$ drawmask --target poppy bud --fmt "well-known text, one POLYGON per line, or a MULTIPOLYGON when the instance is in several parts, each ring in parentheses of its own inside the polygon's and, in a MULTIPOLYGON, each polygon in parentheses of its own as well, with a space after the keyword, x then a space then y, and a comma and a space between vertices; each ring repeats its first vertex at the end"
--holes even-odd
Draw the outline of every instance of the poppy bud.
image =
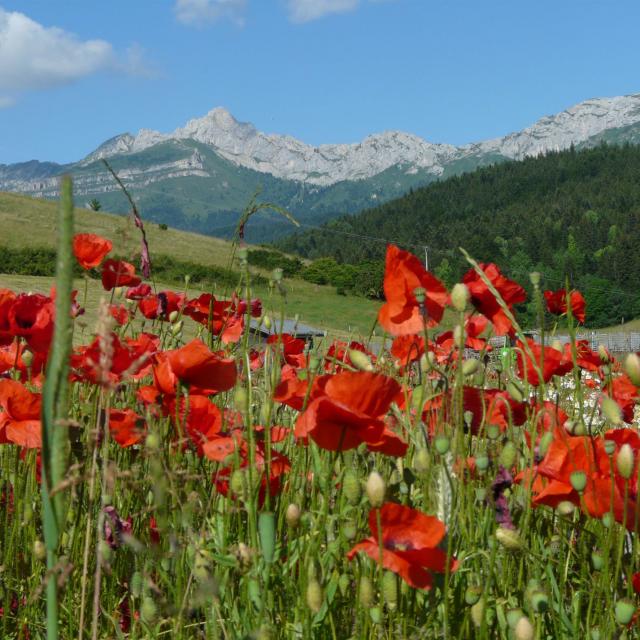
POLYGON ((574 490, 578 492, 578 493, 582 493, 586 487, 587 481, 587 477, 585 471, 575 471, 570 474, 570 483, 574 490))
POLYGON ((593 640, 601 640, 602 637, 601 634, 599 627, 593 627, 590 632, 590 639, 593 640))
POLYGON ((484 472, 488 468, 490 461, 487 455, 482 453, 475 456, 475 465, 478 470, 484 472))
POLYGON ((427 472, 429 468, 430 464, 430 458, 428 450, 425 448, 419 448, 415 453, 413 459, 413 468, 417 474, 423 474, 427 472))
POLYGON ((559 352, 563 352, 563 344, 560 340, 556 339, 552 341, 550 347, 559 352))
POLYGON ((171 332, 173 336, 178 336, 182 330, 185 323, 181 320, 171 325, 171 332))
POLYGON ((349 358, 354 366, 358 369, 362 371, 370 372, 374 370, 372 363, 370 359, 366 354, 361 351, 354 349, 349 349, 348 354, 349 358))
POLYGON ((464 341, 464 330, 460 325, 456 325, 453 331, 453 335, 454 343, 457 345, 464 341))
POLYGON ((487 437, 491 440, 496 440, 500 437, 501 433, 500 428, 497 424, 489 424, 486 429, 487 437))
POLYGON ((346 540, 352 540, 356 537, 357 533, 357 526, 355 521, 351 520, 346 520, 348 521, 344 522, 341 528, 341 532, 343 536, 346 540))
POLYGON ((40 539, 35 539, 33 547, 33 553, 37 560, 43 561, 46 557, 46 549, 44 544, 40 539))
POLYGON ((470 610, 471 618, 474 626, 478 628, 481 627, 484 619, 485 605, 483 600, 481 599, 472 606, 470 610))
POLYGON ((505 527, 499 526, 495 533, 496 538, 501 545, 510 550, 516 551, 522 549, 522 541, 517 531, 505 527))
POLYGON ((515 629, 515 627, 520 619, 525 615, 521 608, 512 608, 514 609, 509 609, 506 615, 508 625, 511 629, 515 629))
POLYGON ((636 607, 634 602, 628 599, 621 599, 616 602, 615 609, 615 616, 618 623, 622 625, 626 625, 630 623, 636 610, 636 607))
MULTIPOLYGON (((624 364, 625 371, 627 375, 631 380, 636 387, 640 387, 640 357, 635 353, 630 353, 626 358, 624 364)), ((23 358, 24 361, 24 355, 23 358)))
POLYGON ((378 472, 374 471, 369 474, 366 484, 366 492, 372 507, 378 508, 383 505, 386 487, 383 479, 378 472))
POLYGON ((487 491, 485 487, 478 487, 475 492, 475 496, 477 501, 479 502, 483 502, 486 498, 487 494, 487 491))
POLYGON ((345 473, 343 481, 343 492, 349 504, 354 505, 358 504, 361 494, 361 486, 360 481, 357 475, 354 471, 350 470, 345 473))
POLYGON ((377 625, 381 623, 382 617, 381 612, 379 607, 374 607, 369 610, 369 612, 372 623, 377 625))
POLYGON ((544 457, 547 452, 549 447, 553 440, 553 432, 545 432, 543 436, 542 436, 540 440, 538 449, 540 457, 544 457))
POLYGON ((456 283, 451 290, 451 299, 452 305, 458 312, 464 312, 470 300, 470 293, 468 287, 462 283, 456 283))
POLYGON ((450 439, 445 435, 440 435, 435 438, 435 447, 437 452, 441 455, 445 455, 449 451, 450 445, 450 439))
POLYGON ((137 571, 132 574, 130 582, 130 590, 131 594, 135 597, 139 597, 142 591, 142 576, 140 572, 137 571))
POLYGON ((618 452, 616 459, 616 464, 619 474, 626 480, 632 477, 634 462, 634 455, 632 447, 628 443, 624 443, 618 452))
POLYGON ((528 617, 522 616, 518 621, 514 629, 514 638, 517 640, 532 640, 535 636, 535 631, 533 626, 528 617))
POLYGON ((262 317, 262 322, 267 330, 270 330, 272 326, 272 322, 269 315, 264 315, 263 319, 262 317))
POLYGON ((602 570, 604 563, 604 559, 601 552, 596 550, 591 553, 591 562, 594 570, 598 571, 602 570))
POLYGON ((610 360, 610 358, 606 348, 604 345, 600 344, 598 347, 598 354, 601 361, 601 362, 607 364, 610 360))
POLYGON ((547 611, 549 606, 549 602, 547 594, 541 590, 536 590, 531 593, 529 600, 531 604, 532 609, 537 613, 543 613, 547 611))
POLYGON ((301 514, 300 508, 296 503, 292 503, 288 505, 285 515, 285 519, 289 527, 293 529, 297 527, 299 523, 301 514))
POLYGON ((28 368, 30 368, 33 362, 33 353, 28 349, 24 349, 21 355, 22 361, 24 365, 28 368))
POLYGON ((475 374, 479 370, 480 362, 476 359, 469 359, 464 361, 462 365, 462 369, 463 375, 467 376, 475 374))
POLYGON ((524 401, 525 396, 524 392, 521 386, 512 381, 509 381, 506 386, 506 390, 510 397, 515 401, 519 403, 524 401))
POLYGON ((234 392, 234 404, 236 409, 240 411, 245 411, 248 399, 248 394, 246 389, 241 386, 237 386, 234 392))
POLYGON ((397 608, 398 592, 397 577, 393 572, 387 571, 383 574, 382 585, 382 594, 385 602, 388 608, 393 611, 397 608))
POLYGON ((517 454, 517 449, 514 443, 509 441, 504 444, 502 451, 500 455, 500 464, 507 469, 510 469, 514 464, 516 460, 517 454))
POLYGON ((561 501, 558 505, 556 509, 559 515, 563 517, 568 517, 572 515, 575 510, 574 504, 569 501, 561 501))
POLYGON ((610 528, 613 526, 614 522, 613 514, 609 512, 608 512, 604 514, 603 515, 601 519, 602 523, 605 528, 610 528))
POLYGON ((347 595, 351 582, 350 577, 344 573, 339 576, 338 582, 338 587, 343 597, 347 595))
POLYGON ((465 591, 465 600, 466 604, 470 606, 475 605, 479 601, 482 594, 482 588, 478 586, 469 586, 465 591))
POLYGON ((238 469, 236 469, 232 474, 230 479, 229 486, 232 492, 238 496, 242 496, 244 495, 246 480, 244 472, 238 469))
POLYGON ((146 448, 151 451, 155 451, 159 448, 161 443, 159 435, 155 432, 151 432, 146 436, 145 443, 146 448))
POLYGON ((618 425, 622 423, 622 417, 620 408, 616 401, 611 398, 607 396, 602 397, 601 407, 604 417, 614 425, 618 425))
POLYGON ((359 602, 363 608, 367 609, 371 607, 374 601, 374 590, 371 581, 368 577, 364 576, 360 578, 358 596, 359 602))
POLYGON ((277 268, 273 270, 272 274, 272 278, 275 282, 279 282, 282 280, 283 276, 283 272, 282 268, 277 268))
POLYGON ((179 316, 179 312, 176 310, 172 310, 174 311, 171 311, 168 318, 171 323, 175 323, 179 316))
POLYGON ((148 597, 143 598, 140 608, 140 613, 142 620, 146 623, 152 623, 155 619, 157 615, 157 607, 153 599, 147 596, 148 597))
POLYGON ((317 580, 314 579, 309 581, 307 588, 307 605, 313 613, 318 613, 322 607, 323 594, 322 593, 322 588, 317 580))

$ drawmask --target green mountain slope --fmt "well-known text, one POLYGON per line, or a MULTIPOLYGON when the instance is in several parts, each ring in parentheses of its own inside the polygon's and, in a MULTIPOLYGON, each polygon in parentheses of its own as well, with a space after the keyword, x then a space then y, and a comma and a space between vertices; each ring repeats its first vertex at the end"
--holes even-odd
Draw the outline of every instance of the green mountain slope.
POLYGON ((496 262, 509 274, 523 283, 528 282, 528 273, 535 270, 544 273, 547 288, 561 288, 566 278, 586 294, 591 326, 610 325, 640 314, 640 147, 628 146, 603 146, 581 151, 571 150, 516 162, 502 163, 428 186, 376 208, 332 221, 319 230, 299 233, 278 243, 279 248, 311 258, 332 257, 341 262, 354 263, 374 259, 383 260, 386 240, 396 242, 422 256, 428 246, 430 268, 451 284, 468 268, 457 247, 464 247, 479 260, 496 262))

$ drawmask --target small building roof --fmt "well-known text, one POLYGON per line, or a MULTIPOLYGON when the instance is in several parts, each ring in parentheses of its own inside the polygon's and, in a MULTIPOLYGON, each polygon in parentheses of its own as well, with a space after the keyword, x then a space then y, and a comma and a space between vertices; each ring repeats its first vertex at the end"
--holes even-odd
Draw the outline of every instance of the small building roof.
POLYGON ((251 319, 250 330, 254 333, 267 337, 274 335, 285 334, 290 334, 302 339, 317 337, 324 337, 327 332, 288 318, 283 321, 279 319, 273 319, 269 329, 262 323, 255 319, 251 319))

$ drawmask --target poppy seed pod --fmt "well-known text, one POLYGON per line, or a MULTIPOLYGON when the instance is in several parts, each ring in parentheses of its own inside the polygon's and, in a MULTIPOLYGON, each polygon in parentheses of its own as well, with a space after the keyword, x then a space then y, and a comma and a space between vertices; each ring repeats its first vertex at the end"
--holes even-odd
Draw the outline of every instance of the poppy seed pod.
POLYGON ((587 481, 587 477, 585 471, 575 471, 570 474, 570 483, 574 490, 578 492, 578 493, 582 493, 586 487, 587 481))
POLYGON ((486 471, 489 466, 490 461, 488 456, 485 454, 477 454, 475 457, 475 465, 478 470, 482 472, 486 471))
POLYGON ((514 631, 514 638, 517 640, 532 640, 535 636, 535 631, 533 626, 528 617, 522 616, 518 621, 515 626, 514 631))
POLYGON ((507 549, 515 551, 522 549, 522 541, 517 531, 500 526, 497 529, 495 533, 495 537, 501 545, 507 549))
POLYGON ((615 606, 615 616, 618 623, 622 625, 626 625, 630 623, 636 610, 635 604, 632 600, 626 599, 620 599, 615 606))
POLYGON ((605 418, 614 425, 618 425, 622 424, 622 416, 620 408, 617 402, 608 396, 603 396, 602 399, 601 406, 602 412, 605 418))
POLYGON ((632 476, 634 464, 634 455, 632 447, 628 443, 624 443, 618 452, 616 459, 616 465, 619 473, 626 481, 632 476))
POLYGON ((415 297, 418 304, 424 304, 425 301, 426 291, 423 287, 416 287, 413 291, 414 297, 415 297))
POLYGON ((440 435, 435 438, 435 447, 437 452, 441 455, 445 455, 449 451, 450 445, 450 439, 445 435, 440 435))
POLYGON ((296 503, 292 503, 288 505, 285 515, 285 518, 288 525, 292 529, 297 527, 299 523, 301 514, 300 508, 296 503))
POLYGON ((361 486, 360 481, 356 473, 350 470, 345 473, 343 480, 343 492, 350 505, 355 505, 359 502, 361 495, 361 486))
POLYGON ((630 353, 626 358, 624 364, 624 368, 627 375, 631 380, 636 387, 640 387, 640 357, 635 353, 630 353))
POLYGON ((479 601, 482 594, 482 588, 478 586, 469 586, 465 591, 465 601, 467 605, 472 606, 476 604, 479 601))
POLYGON ((462 283, 456 283, 451 290, 451 302, 454 309, 460 312, 464 312, 466 309, 470 299, 470 293, 468 287, 462 283))
POLYGON ((383 505, 386 488, 384 480, 377 471, 372 471, 369 476, 366 483, 366 492, 372 507, 378 508, 383 505))
POLYGON ((362 371, 372 372, 374 368, 370 359, 366 354, 361 351, 354 349, 349 349, 348 354, 349 358, 354 366, 358 369, 362 371))
POLYGON ((531 284, 535 287, 533 288, 538 288, 540 284, 541 280, 541 276, 540 272, 538 272, 534 271, 534 272, 529 273, 529 277, 531 284))
POLYGON ((318 581, 314 579, 309 581, 306 592, 306 601, 309 608, 314 614, 318 613, 322 607, 323 599, 323 595, 322 588, 318 581))

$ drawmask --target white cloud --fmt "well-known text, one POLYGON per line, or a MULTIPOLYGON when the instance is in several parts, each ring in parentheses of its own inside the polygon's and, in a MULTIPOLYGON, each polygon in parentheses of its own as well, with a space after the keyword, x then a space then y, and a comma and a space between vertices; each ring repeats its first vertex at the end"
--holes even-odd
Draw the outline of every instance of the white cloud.
POLYGON ((297 23, 302 23, 311 21, 333 13, 343 13, 354 10, 358 7, 360 0, 287 0, 287 6, 290 20, 297 23))
POLYGON ((240 26, 244 25, 244 13, 246 8, 247 0, 176 0, 174 8, 178 21, 189 26, 204 26, 222 19, 228 19, 240 26))
POLYGON ((75 35, 55 27, 45 27, 19 12, 7 12, 0 8, 0 92, 12 94, 24 91, 48 88, 72 82, 113 64, 115 56, 112 46, 104 40, 80 40, 75 35))

